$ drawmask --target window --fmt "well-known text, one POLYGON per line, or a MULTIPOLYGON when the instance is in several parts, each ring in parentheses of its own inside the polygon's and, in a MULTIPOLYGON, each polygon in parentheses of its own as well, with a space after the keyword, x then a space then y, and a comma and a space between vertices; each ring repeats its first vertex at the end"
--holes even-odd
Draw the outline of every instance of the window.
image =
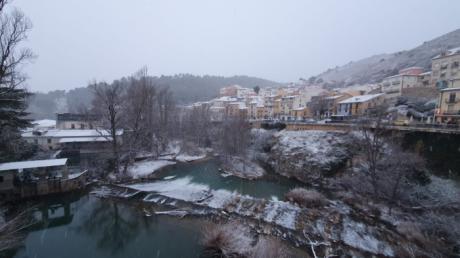
POLYGON ((48 144, 51 144, 51 138, 48 138, 47 141, 48 144))
POLYGON ((34 144, 38 144, 38 139, 34 139, 34 144))
POLYGON ((75 125, 73 124, 71 124, 71 129, 75 129, 75 125))
POLYGON ((4 182, 4 177, 2 176, 0 176, 0 183, 4 182))
POLYGON ((456 95, 456 93, 451 93, 449 94, 449 98, 448 102, 451 103, 455 103, 456 95))
POLYGON ((80 129, 85 129, 85 125, 84 124, 80 124, 80 129))

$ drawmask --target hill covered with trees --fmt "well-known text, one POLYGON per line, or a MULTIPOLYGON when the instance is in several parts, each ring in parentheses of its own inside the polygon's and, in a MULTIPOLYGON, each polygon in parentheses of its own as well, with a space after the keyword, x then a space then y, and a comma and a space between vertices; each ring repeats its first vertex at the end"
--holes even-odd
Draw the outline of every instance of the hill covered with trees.
MULTIPOLYGON (((198 101, 204 101, 218 96, 220 88, 230 85, 235 84, 251 88, 257 86, 262 87, 279 86, 281 83, 255 77, 245 76, 233 76, 229 77, 205 75, 206 76, 199 76, 188 74, 180 74, 171 76, 159 76, 150 77, 157 86, 169 86, 175 100, 179 104, 186 104, 198 101)), ((47 118, 54 119, 56 112, 77 112, 80 107, 88 107, 91 103, 94 93, 90 86, 85 87, 81 87, 66 91, 62 90, 57 90, 46 93, 37 92, 30 98, 29 107, 28 109, 33 119, 42 119, 47 118)), ((121 82, 127 78, 122 78, 121 82)))

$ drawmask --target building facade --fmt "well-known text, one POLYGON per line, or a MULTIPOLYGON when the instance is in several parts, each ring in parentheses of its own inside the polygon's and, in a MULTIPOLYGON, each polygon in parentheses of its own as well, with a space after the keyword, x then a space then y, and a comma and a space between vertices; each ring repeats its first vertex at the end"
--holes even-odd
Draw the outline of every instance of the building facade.
POLYGON ((441 89, 439 94, 438 103, 438 108, 435 115, 436 122, 441 123, 460 124, 460 87, 455 88, 449 88, 441 89))
POLYGON ((372 94, 357 96, 343 100, 338 103, 339 105, 337 113, 335 116, 340 117, 354 117, 364 115, 370 111, 378 106, 383 104, 385 100, 385 94, 382 93, 378 94, 372 94))
POLYGON ((431 74, 433 86, 437 87, 439 90, 447 88, 455 88, 460 87, 460 47, 443 52, 439 55, 435 56, 432 60, 432 74, 431 74))

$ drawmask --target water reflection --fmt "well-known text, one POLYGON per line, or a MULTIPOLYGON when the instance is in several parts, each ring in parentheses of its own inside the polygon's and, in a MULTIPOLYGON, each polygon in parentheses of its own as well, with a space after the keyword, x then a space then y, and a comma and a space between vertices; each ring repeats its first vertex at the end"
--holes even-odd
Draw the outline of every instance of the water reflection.
POLYGON ((132 210, 111 200, 102 201, 96 202, 89 213, 84 215, 85 218, 80 226, 76 227, 78 232, 81 233, 94 236, 96 239, 97 247, 103 249, 109 250, 112 254, 123 251, 126 245, 133 241, 134 241, 140 227, 141 220, 132 212, 132 210))
POLYGON ((40 258, 67 257, 71 258, 108 257, 199 257, 201 250, 199 242, 200 231, 203 219, 187 218, 181 219, 165 216, 145 217, 136 203, 123 203, 107 199, 99 199, 93 196, 83 195, 79 200, 71 202, 66 196, 61 204, 47 201, 40 204, 40 208, 33 214, 38 221, 29 230, 23 247, 15 251, 3 253, 0 257, 29 257, 40 258))

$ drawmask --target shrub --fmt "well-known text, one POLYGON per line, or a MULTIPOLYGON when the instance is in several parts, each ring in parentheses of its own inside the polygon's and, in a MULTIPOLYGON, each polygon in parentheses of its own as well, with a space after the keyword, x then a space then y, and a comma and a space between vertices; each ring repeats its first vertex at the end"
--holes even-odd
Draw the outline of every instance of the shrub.
POLYGON ((289 253, 289 251, 282 243, 271 238, 260 238, 258 242, 253 248, 249 256, 251 258, 287 258, 292 256, 289 253))
POLYGON ((327 204, 327 199, 320 193, 314 190, 309 190, 302 188, 294 188, 287 193, 285 194, 285 198, 289 201, 297 204, 303 207, 321 207, 327 204))
POLYGON ((419 225, 415 223, 411 222, 401 222, 397 227, 397 231, 401 234, 405 236, 407 239, 418 242, 420 244, 424 244, 428 241, 427 240, 421 231, 419 225))
POLYGON ((213 257, 218 256, 228 257, 232 257, 245 256, 249 254, 251 250, 251 244, 253 240, 250 235, 248 230, 239 224, 233 223, 229 223, 223 225, 213 224, 205 226, 202 231, 202 243, 205 248, 206 254, 213 257))

